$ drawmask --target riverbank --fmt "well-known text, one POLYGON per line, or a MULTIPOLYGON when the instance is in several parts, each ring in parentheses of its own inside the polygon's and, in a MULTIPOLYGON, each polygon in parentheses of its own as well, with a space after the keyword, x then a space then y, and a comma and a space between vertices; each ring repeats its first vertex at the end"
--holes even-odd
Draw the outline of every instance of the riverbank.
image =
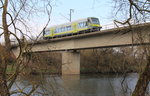
MULTIPOLYGON (((80 73, 83 74, 102 73, 121 73, 142 72, 143 69, 146 63, 144 62, 147 62, 143 59, 142 59, 143 57, 133 55, 132 48, 127 48, 129 47, 122 49, 111 49, 113 48, 106 49, 108 48, 102 49, 84 50, 80 51, 80 73)), ((21 72, 24 74, 41 74, 39 73, 46 74, 61 74, 61 67, 62 63, 61 59, 62 57, 61 53, 57 52, 45 52, 41 53, 33 53, 30 58, 30 62, 26 65, 26 68, 21 72)), ((8 73, 12 73, 12 66, 8 66, 7 71, 8 73)), ((15 71, 15 67, 14 65, 14 69, 15 71)))

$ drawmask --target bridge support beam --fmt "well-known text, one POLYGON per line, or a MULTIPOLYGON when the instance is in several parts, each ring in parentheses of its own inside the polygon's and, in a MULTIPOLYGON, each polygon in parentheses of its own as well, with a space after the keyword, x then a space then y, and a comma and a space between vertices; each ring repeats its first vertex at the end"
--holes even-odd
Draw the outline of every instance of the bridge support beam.
POLYGON ((65 51, 67 52, 63 52, 62 55, 62 75, 66 75, 69 74, 67 75, 72 74, 80 74, 80 53, 75 51, 71 52, 69 51, 65 51))

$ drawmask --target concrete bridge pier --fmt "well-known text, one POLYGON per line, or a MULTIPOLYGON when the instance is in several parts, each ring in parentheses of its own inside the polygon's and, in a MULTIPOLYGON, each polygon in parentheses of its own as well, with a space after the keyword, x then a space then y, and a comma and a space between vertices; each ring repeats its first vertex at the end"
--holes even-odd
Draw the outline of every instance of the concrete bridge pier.
POLYGON ((64 51, 66 52, 62 52, 62 75, 67 75, 76 74, 80 74, 80 52, 74 51, 64 51))

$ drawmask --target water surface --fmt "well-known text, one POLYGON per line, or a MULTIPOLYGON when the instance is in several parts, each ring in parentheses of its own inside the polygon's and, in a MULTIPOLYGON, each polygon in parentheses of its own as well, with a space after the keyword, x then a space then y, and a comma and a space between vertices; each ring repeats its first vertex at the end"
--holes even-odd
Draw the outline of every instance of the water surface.
MULTIPOLYGON (((134 89, 137 81, 138 75, 134 73, 130 74, 124 75, 111 74, 107 74, 103 75, 99 74, 85 75, 75 75, 57 76, 46 75, 45 74, 44 79, 40 79, 39 76, 31 76, 30 79, 19 79, 13 87, 12 90, 18 89, 18 85, 20 89, 21 88, 24 88, 24 92, 28 93, 32 88, 33 86, 31 85, 35 85, 41 83, 40 85, 34 94, 31 95, 34 96, 130 96, 134 89)), ((17 94, 12 96, 23 96, 25 95, 21 95, 17 94)))

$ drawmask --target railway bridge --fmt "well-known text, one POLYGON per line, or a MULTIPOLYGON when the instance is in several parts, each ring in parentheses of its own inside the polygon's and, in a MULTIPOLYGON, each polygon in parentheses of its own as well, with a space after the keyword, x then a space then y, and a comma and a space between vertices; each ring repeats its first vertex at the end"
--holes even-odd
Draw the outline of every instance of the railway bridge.
MULTIPOLYGON (((126 46, 133 46, 149 44, 150 36, 150 23, 142 23, 144 24, 140 24, 129 26, 117 28, 108 29, 95 32, 91 32, 83 34, 80 34, 69 36, 58 38, 54 38, 49 40, 45 40, 39 41, 32 43, 28 43, 28 47, 29 47, 32 49, 29 51, 34 52, 42 52, 61 51, 62 53, 62 74, 80 74, 80 53, 78 50, 88 49, 99 48, 117 47, 126 46), (142 41, 141 39, 142 37, 142 41)), ((14 51, 15 56, 18 56, 19 54, 19 50, 20 50, 18 46, 13 46, 12 49, 13 53, 14 51)))

